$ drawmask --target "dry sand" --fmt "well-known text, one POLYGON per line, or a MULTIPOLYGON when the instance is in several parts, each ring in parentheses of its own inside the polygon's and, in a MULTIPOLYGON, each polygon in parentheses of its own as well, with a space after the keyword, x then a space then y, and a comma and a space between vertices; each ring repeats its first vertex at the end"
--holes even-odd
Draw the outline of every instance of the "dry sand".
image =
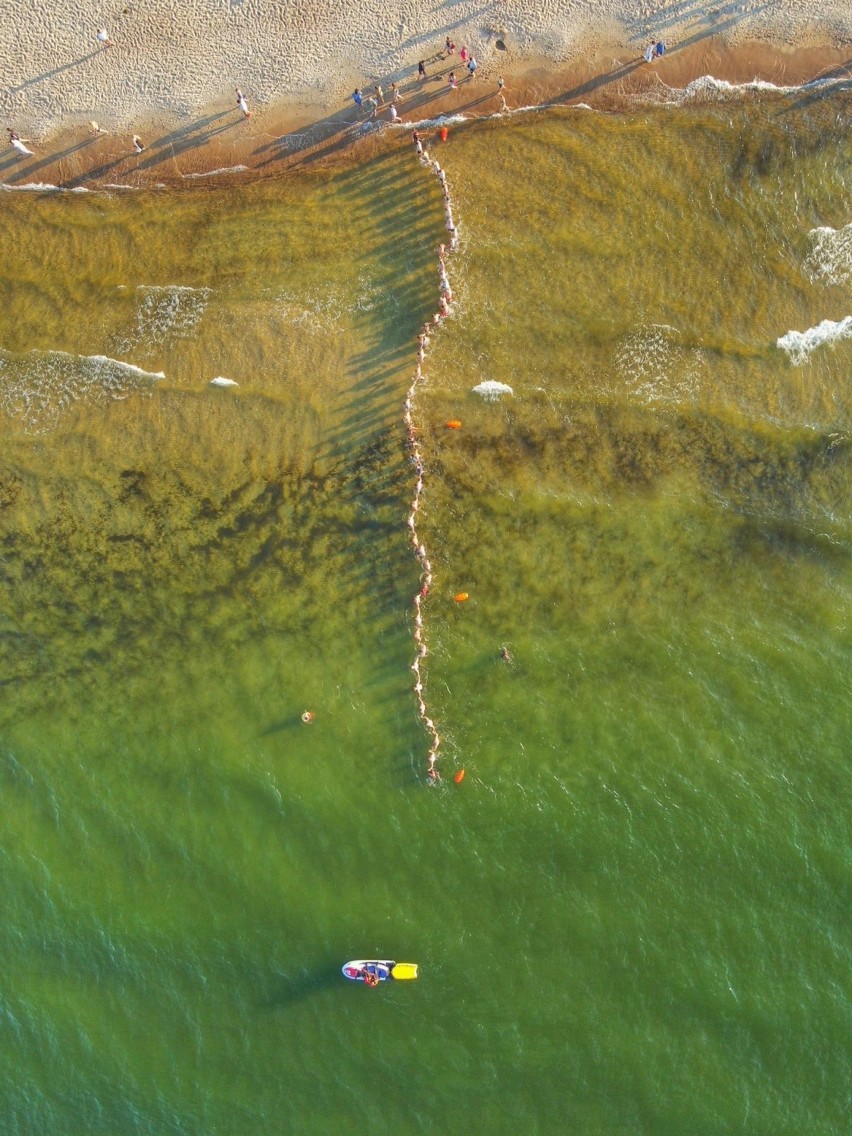
MULTIPOLYGON (((728 3, 597 0, 441 0, 437 3, 367 0, 357 5, 341 0, 130 0, 112 6, 91 0, 78 0, 74 6, 53 0, 20 0, 0 6, 0 36, 4 45, 0 97, 4 124, 31 141, 32 159, 10 149, 0 152, 0 180, 10 183, 173 182, 221 167, 243 166, 273 173, 298 161, 330 155, 364 134, 367 111, 358 112, 350 97, 356 85, 368 94, 379 81, 387 98, 394 79, 406 94, 401 109, 405 121, 453 111, 486 115, 500 108, 495 79, 505 77, 507 102, 513 107, 555 99, 605 106, 643 88, 679 87, 704 74, 739 82, 757 78, 790 86, 819 76, 852 77, 852 4, 847 0, 744 0, 728 3), (445 73, 466 74, 458 59, 439 58, 446 37, 474 52, 480 65, 476 78, 450 93, 445 73), (652 68, 641 63, 641 52, 652 37, 667 42, 667 56, 652 68), (253 115, 247 120, 236 106, 236 87, 244 92, 253 115), (420 84, 415 76, 419 59, 427 60, 428 80, 420 84), (113 45, 105 48, 96 40, 99 28, 107 29, 113 45), (139 133, 146 151, 136 155, 130 138, 139 133), (89 120, 96 120, 107 134, 92 135, 89 120)), ((377 120, 387 121, 386 103, 377 120)))

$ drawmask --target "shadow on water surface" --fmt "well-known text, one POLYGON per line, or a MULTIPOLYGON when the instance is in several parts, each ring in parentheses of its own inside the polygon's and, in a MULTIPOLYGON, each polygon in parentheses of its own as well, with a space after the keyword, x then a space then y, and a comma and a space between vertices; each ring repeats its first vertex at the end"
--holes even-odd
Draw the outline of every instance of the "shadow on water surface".
POLYGON ((272 1012, 277 1011, 324 992, 345 981, 342 976, 338 967, 330 963, 321 968, 304 973, 292 979, 283 977, 259 1000, 258 1007, 261 1011, 272 1012))
POLYGON ((281 732, 289 730, 298 726, 300 727, 304 725, 300 715, 296 714, 272 723, 259 731, 258 737, 268 737, 281 732))

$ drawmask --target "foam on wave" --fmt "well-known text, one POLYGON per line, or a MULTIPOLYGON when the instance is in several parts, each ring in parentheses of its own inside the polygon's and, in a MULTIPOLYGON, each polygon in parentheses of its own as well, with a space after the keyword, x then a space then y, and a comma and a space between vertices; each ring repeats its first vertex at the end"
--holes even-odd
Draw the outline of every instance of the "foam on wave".
POLYGON ((233 173, 238 173, 247 171, 249 167, 245 165, 237 165, 230 167, 223 167, 208 171, 195 172, 181 175, 184 179, 200 178, 209 177, 233 173))
POLYGON ((815 349, 826 344, 852 338, 852 314, 837 322, 827 319, 803 332, 791 330, 777 340, 777 346, 787 352, 793 364, 801 365, 815 349))
POLYGON ((5 183, 0 183, 0 189, 6 192, 33 192, 56 193, 88 193, 94 191, 86 187, 82 186, 70 187, 64 187, 49 183, 26 183, 19 185, 12 185, 5 183))
POLYGON ((34 350, 24 353, 14 353, 0 349, 0 410, 30 433, 41 434, 55 429, 67 412, 76 404, 101 405, 136 394, 148 393, 156 382, 165 378, 164 372, 152 372, 121 360, 102 355, 86 356, 51 350, 34 350))
POLYGON ((838 230, 828 227, 820 227, 809 232, 809 237, 813 245, 803 264, 804 271, 812 282, 823 282, 831 284, 845 284, 852 283, 852 223, 838 230))
POLYGON ((195 288, 184 285, 138 285, 135 289, 135 326, 129 335, 119 337, 113 346, 119 353, 125 354, 137 348, 149 351, 153 348, 159 348, 164 342, 189 337, 201 319, 213 290, 207 287, 195 288))

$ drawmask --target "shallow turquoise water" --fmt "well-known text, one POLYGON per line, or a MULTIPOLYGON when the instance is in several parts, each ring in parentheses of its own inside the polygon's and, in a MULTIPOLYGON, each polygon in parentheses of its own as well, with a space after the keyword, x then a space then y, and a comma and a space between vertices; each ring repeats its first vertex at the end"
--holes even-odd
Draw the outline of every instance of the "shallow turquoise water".
POLYGON ((434 339, 416 415, 428 460, 422 524, 436 576, 426 608, 428 702, 446 743, 441 786, 423 786, 426 743, 411 692, 410 602, 418 579, 403 525, 413 480, 399 420, 419 326, 435 307, 441 197, 406 148, 338 173, 218 193, 1 200, 29 254, 19 269, 3 251, 10 317, 0 317, 4 444, 0 461, 0 783, 3 795, 0 1128, 9 1133, 329 1132, 840 1133, 845 1129, 848 1051, 849 368, 852 343, 836 338, 794 366, 775 338, 848 315, 852 300, 842 254, 850 148, 830 99, 801 109, 783 99, 601 118, 560 112, 457 131, 442 152, 462 229, 462 247, 450 263, 457 315, 434 339), (369 992, 340 978, 342 962, 373 954, 420 962, 421 980, 369 992), (833 278, 807 265, 821 225, 842 236, 833 278), (469 391, 485 377, 511 384, 515 396, 489 405, 469 391), (107 375, 86 360, 100 354, 143 368, 107 375), (214 374, 240 382, 232 391, 207 388, 214 374), (706 196, 725 207, 686 209, 706 196))

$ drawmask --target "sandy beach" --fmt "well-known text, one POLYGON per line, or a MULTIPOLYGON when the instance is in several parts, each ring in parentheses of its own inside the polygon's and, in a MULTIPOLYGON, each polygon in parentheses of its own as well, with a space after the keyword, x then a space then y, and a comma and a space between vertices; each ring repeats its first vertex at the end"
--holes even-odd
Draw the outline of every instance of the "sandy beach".
POLYGON ((664 95, 704 75, 739 83, 755 79, 792 86, 818 78, 852 79, 852 12, 844 1, 788 0, 775 4, 754 0, 722 5, 581 0, 558 7, 545 0, 513 0, 420 7, 372 2, 354 9, 332 3, 269 3, 264 0, 131 0, 112 9, 84 0, 72 10, 40 0, 28 0, 0 12, 6 59, 0 97, 4 126, 26 141, 32 157, 7 147, 0 158, 0 180, 8 184, 44 183, 57 185, 173 183, 236 167, 273 174, 298 162, 324 160, 389 123, 391 82, 400 88, 399 118, 404 124, 448 113, 493 114, 503 107, 497 81, 502 77, 507 108, 553 101, 608 107, 641 92, 664 95), (651 40, 663 40, 667 54, 651 66, 641 56, 651 40), (382 95, 373 119, 369 101, 358 108, 351 98, 354 88, 378 97, 377 83, 382 95), (480 65, 472 78, 458 56, 464 46, 480 65), (245 95, 250 118, 237 106, 237 90, 245 95), (460 79, 457 91, 447 85, 450 70, 460 79), (420 60, 425 61, 426 79, 417 78, 420 60), (456 45, 453 55, 444 50, 447 37, 456 45), (144 150, 135 150, 132 136, 139 135, 144 150))

